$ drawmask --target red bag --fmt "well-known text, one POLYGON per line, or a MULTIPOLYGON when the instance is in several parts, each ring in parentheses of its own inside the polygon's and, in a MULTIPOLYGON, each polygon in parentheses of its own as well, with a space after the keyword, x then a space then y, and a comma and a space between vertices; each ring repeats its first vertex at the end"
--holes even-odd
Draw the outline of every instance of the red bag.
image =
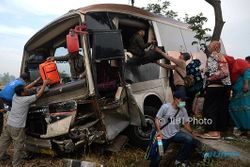
POLYGON ((56 84, 60 82, 60 78, 57 68, 56 63, 53 61, 48 60, 41 64, 39 66, 40 73, 43 80, 48 79, 50 80, 49 85, 51 85, 56 84))
POLYGON ((79 42, 77 33, 73 32, 75 31, 70 31, 68 35, 66 36, 67 48, 69 53, 71 53, 78 52, 79 50, 79 42))

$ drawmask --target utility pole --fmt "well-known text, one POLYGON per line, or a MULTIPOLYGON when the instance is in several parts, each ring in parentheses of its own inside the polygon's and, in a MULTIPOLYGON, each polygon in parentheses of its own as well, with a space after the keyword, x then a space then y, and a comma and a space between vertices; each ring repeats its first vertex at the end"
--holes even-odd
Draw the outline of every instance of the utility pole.
POLYGON ((134 0, 131 0, 131 5, 134 6, 134 0))

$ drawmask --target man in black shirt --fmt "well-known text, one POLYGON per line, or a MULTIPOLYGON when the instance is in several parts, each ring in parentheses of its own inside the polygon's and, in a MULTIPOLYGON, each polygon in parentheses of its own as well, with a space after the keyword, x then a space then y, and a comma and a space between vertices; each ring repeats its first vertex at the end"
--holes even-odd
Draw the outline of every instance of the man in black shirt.
POLYGON ((145 43, 144 41, 145 31, 142 29, 141 29, 138 31, 130 38, 129 43, 129 47, 128 49, 134 56, 139 57, 143 57, 144 55, 144 49, 148 47, 152 44, 153 44, 153 42, 149 43, 145 43))

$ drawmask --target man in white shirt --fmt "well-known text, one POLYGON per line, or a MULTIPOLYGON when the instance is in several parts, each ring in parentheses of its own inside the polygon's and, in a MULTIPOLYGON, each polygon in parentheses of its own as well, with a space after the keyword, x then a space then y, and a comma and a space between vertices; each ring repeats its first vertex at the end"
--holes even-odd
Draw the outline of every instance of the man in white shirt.
MULTIPOLYGON (((194 132, 193 131, 189 123, 189 118, 187 112, 185 108, 185 101, 183 101, 187 99, 184 92, 182 91, 175 91, 173 95, 174 99, 175 100, 171 103, 166 103, 162 105, 157 114, 155 119, 155 123, 157 132, 156 136, 161 138, 163 143, 164 150, 166 150, 169 144, 173 142, 177 142, 182 144, 183 145, 181 149, 179 151, 176 158, 175 164, 185 166, 188 158, 188 156, 191 152, 193 147, 193 140, 192 135, 197 137, 198 133, 194 132), (162 119, 170 122, 165 126, 165 127, 161 129, 161 125, 160 120, 163 120, 162 119), (190 134, 180 131, 180 125, 183 124, 185 129, 190 133, 190 134)), ((160 163, 161 159, 161 155, 157 154, 155 156, 151 158, 150 167, 158 167, 160 163)))
POLYGON ((21 156, 21 152, 24 145, 25 135, 25 130, 26 120, 29 108, 29 105, 35 101, 42 95, 44 91, 46 86, 49 82, 48 80, 44 80, 42 86, 38 92, 34 95, 29 96, 27 89, 22 85, 16 87, 15 90, 15 94, 12 101, 12 106, 11 110, 8 115, 7 124, 0 138, 0 157, 3 156, 6 151, 11 143, 12 142, 13 142, 14 148, 14 155, 12 163, 13 167, 18 167, 22 165, 21 156))

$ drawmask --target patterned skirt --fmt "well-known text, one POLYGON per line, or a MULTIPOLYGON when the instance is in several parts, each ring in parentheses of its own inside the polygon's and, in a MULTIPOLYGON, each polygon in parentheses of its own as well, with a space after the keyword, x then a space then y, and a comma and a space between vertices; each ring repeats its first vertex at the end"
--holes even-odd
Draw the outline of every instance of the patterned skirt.
POLYGON ((229 110, 231 116, 237 128, 241 129, 250 130, 250 85, 249 87, 249 91, 246 93, 242 92, 243 78, 239 78, 236 83, 233 87, 233 95, 230 101, 229 110))

